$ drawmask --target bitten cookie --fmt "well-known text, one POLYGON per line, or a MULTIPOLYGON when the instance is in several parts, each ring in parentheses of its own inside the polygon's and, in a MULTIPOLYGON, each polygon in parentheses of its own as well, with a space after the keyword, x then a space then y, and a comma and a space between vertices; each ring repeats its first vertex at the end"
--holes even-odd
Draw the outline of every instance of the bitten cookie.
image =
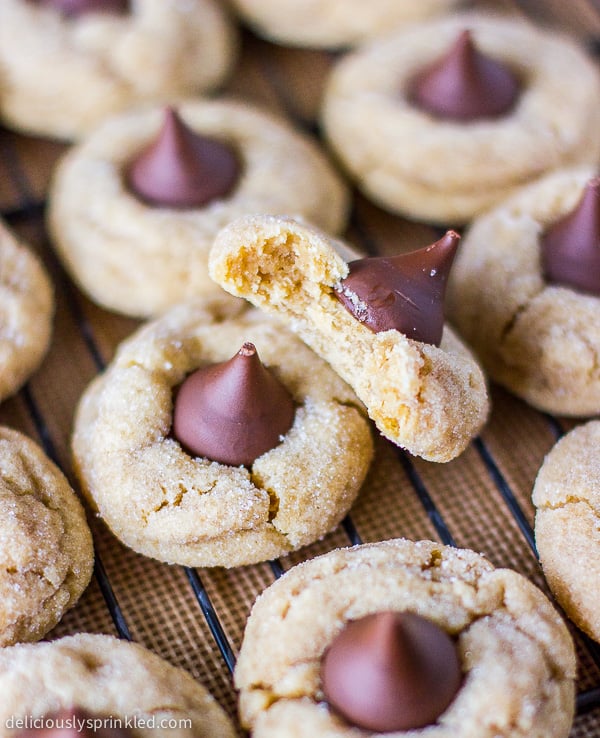
POLYGON ((0 116, 6 124, 24 132, 66 139, 78 138, 107 116, 143 101, 163 101, 212 89, 221 82, 230 69, 234 55, 234 33, 220 6, 212 0, 131 0, 104 4, 92 1, 66 2, 55 0, 3 0, 0 7, 0 116))
POLYGON ((167 734, 176 738, 235 738, 236 731, 225 713, 208 692, 185 671, 170 664, 141 646, 105 635, 79 634, 50 642, 17 646, 0 651, 0 689, 3 696, 0 706, 0 737, 8 738, 19 732, 6 727, 21 720, 47 719, 106 720, 105 732, 99 731, 100 735, 135 736, 161 736, 167 734), (128 728, 126 721, 132 722, 132 729, 128 728))
POLYGON ((571 620, 595 640, 600 642, 600 619, 596 599, 600 570, 597 554, 600 549, 600 533, 598 523, 600 515, 600 421, 592 421, 574 429, 559 441, 546 457, 536 479, 533 491, 533 501, 536 508, 535 528, 536 544, 545 576, 554 595, 571 620))
POLYGON ((124 114, 109 121, 85 141, 71 150, 59 166, 50 191, 49 226, 58 252, 75 281, 102 306, 133 316, 151 316, 182 300, 221 292, 207 274, 208 252, 218 230, 234 218, 249 213, 280 213, 300 216, 331 232, 344 228, 348 203, 347 191, 322 154, 310 141, 292 129, 288 124, 247 105, 228 101, 187 101, 178 106, 179 114, 157 110, 124 114))
POLYGON ((441 14, 458 5, 461 0, 421 0, 417 3, 407 0, 377 0, 367 3, 362 0, 258 0, 233 0, 233 5, 243 19, 250 23, 259 34, 278 42, 295 46, 333 48, 361 43, 374 36, 388 32, 392 28, 441 14))
POLYGON ((325 133, 342 162, 362 190, 383 207, 410 217, 443 224, 466 222, 509 196, 516 189, 560 167, 598 163, 600 156, 600 79, 595 65, 572 40, 519 21, 469 14, 420 23, 361 49, 341 60, 332 72, 324 97, 323 118, 325 133))
MULTIPOLYGON (((232 294, 243 297, 287 323, 314 351, 327 360, 339 375, 353 387, 383 435, 413 453, 433 461, 448 461, 460 453, 485 422, 488 408, 486 386, 481 370, 468 350, 443 321, 440 300, 425 298, 424 304, 416 306, 416 318, 428 332, 429 311, 436 307, 437 336, 420 340, 413 338, 413 329, 404 333, 392 328, 375 332, 363 322, 359 309, 357 318, 337 299, 346 293, 345 281, 349 276, 349 266, 335 251, 336 243, 319 231, 289 219, 257 216, 242 218, 221 231, 210 254, 209 269, 211 277, 232 294)), ((384 306, 389 303, 399 306, 400 318, 414 309, 419 295, 412 292, 414 283, 435 276, 439 269, 419 263, 413 266, 411 277, 403 286, 373 288, 373 302, 384 306)), ((383 260, 383 274, 394 272, 392 260, 383 260)), ((363 304, 359 298, 351 298, 360 309, 363 304)))
POLYGON ((76 416, 73 444, 76 468, 84 490, 114 534, 134 550, 161 560, 194 566, 233 566, 253 563, 285 554, 311 542, 333 529, 350 509, 366 474, 373 452, 369 427, 362 407, 350 388, 319 358, 281 326, 225 295, 221 301, 199 302, 176 307, 123 343, 109 369, 92 383, 83 396, 76 416))
MULTIPOLYGON (((354 704, 362 703, 361 711, 369 713, 369 702, 378 702, 390 679, 404 679, 403 688, 414 695, 419 713, 433 696, 430 692, 443 689, 448 659, 458 658, 460 677, 449 705, 434 719, 411 730, 409 735, 451 738, 564 738, 569 734, 574 708, 575 653, 567 629, 544 595, 522 576, 508 569, 496 569, 482 556, 470 550, 453 549, 434 542, 401 539, 338 550, 293 567, 258 597, 249 618, 235 672, 235 683, 240 692, 240 718, 255 738, 319 736, 341 738, 358 735, 356 723, 341 716, 330 695, 341 697, 341 686, 354 693, 354 704), (439 641, 439 648, 427 654, 430 636, 439 641), (421 680, 432 682, 425 695, 418 693, 421 680), (335 668, 337 658, 344 663, 341 675, 335 668), (343 641, 353 627, 354 642, 343 641), (433 665, 435 669, 429 676, 422 667, 433 665), (375 627, 366 618, 378 614, 375 627), (370 693, 363 701, 360 690, 370 693)), ((400 689, 390 703, 400 703, 405 696, 400 689)), ((382 731, 362 728, 361 736, 378 734, 382 731)), ((392 729, 390 735, 407 735, 404 730, 392 729)), ((390 706, 382 705, 375 722, 390 706)))
POLYGON ((78 600, 91 579, 94 555, 91 535, 81 506, 64 476, 33 441, 16 431, 0 426, 0 647, 23 641, 34 641, 43 637, 78 600))
POLYGON ((23 244, 19 243, 0 220, 0 400, 16 392, 39 365, 47 350, 50 340, 54 307, 53 293, 50 281, 38 259, 23 244))
POLYGON ((524 189, 474 222, 461 247, 448 284, 448 315, 462 335, 473 347, 491 378, 539 409, 563 415, 593 415, 600 412, 600 326, 598 322, 600 302, 600 187, 591 187, 592 169, 578 169, 558 172, 524 189), (578 235, 572 233, 565 238, 567 249, 574 249, 570 260, 563 254, 556 265, 566 281, 575 263, 583 278, 596 282, 596 295, 580 287, 556 281, 562 278, 551 270, 545 257, 557 252, 548 238, 565 217, 572 219, 577 210, 586 218, 579 233, 589 235, 590 244, 581 250, 578 235))

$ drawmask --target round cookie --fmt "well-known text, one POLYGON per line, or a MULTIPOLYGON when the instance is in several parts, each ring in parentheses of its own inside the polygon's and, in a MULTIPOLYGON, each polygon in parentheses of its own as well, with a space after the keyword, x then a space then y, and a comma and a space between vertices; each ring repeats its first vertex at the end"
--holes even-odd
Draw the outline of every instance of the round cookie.
POLYGON ((135 730, 124 734, 150 738, 167 735, 176 738, 234 738, 236 733, 229 719, 207 690, 182 669, 174 666, 141 646, 105 635, 80 634, 49 642, 16 646, 0 651, 0 687, 3 697, 0 707, 0 737, 7 738, 19 732, 5 727, 27 718, 31 720, 55 714, 62 710, 78 710, 95 717, 113 719, 106 726, 118 727, 117 719, 121 718, 123 728, 129 720, 135 730))
POLYGON ((43 637, 77 601, 90 581, 94 557, 92 539, 82 507, 64 476, 35 443, 17 431, 0 426, 0 646, 8 646, 20 641, 34 641, 43 637))
POLYGON ((67 139, 78 138, 107 116, 142 101, 163 101, 212 89, 221 82, 230 69, 234 54, 234 36, 232 26, 218 3, 208 0, 132 0, 127 13, 93 12, 72 16, 64 15, 54 8, 28 0, 3 0, 0 10, 0 116, 7 125, 29 133, 67 139))
POLYGON ((541 238, 545 229, 575 207, 594 170, 580 168, 555 173, 523 189, 493 210, 474 221, 460 248, 448 285, 447 302, 449 318, 474 349, 491 378, 539 409, 560 415, 584 416, 600 413, 600 372, 597 358, 600 351, 600 327, 598 323, 600 297, 546 282, 543 275, 541 255, 541 238))
MULTIPOLYGON (((325 651, 347 622, 382 611, 411 612, 431 621, 455 638, 465 679, 454 700, 436 722, 409 735, 436 738, 567 738, 574 711, 575 654, 568 630, 542 593, 522 576, 508 569, 495 569, 483 556, 471 551, 450 548, 434 542, 399 539, 334 551, 292 568, 259 596, 249 617, 235 672, 235 683, 240 692, 241 723, 257 738, 287 735, 343 738, 358 735, 357 730, 329 708, 323 696, 320 663, 325 651)), ((371 731, 360 731, 360 735, 374 735, 371 731)))
POLYGON ((220 232, 210 253, 209 270, 211 277, 230 293, 244 298, 286 323, 353 388, 383 435, 412 453, 437 462, 447 461, 460 454, 487 419, 488 401, 485 380, 478 365, 467 348, 446 324, 439 346, 412 339, 394 329, 375 333, 353 316, 335 296, 336 289, 349 272, 349 267, 338 254, 340 244, 317 230, 289 219, 269 216, 249 216, 234 222, 220 232))
POLYGON ((125 341, 107 371, 94 381, 83 396, 76 416, 73 444, 76 469, 84 490, 114 534, 132 549, 160 560, 194 566, 238 566, 277 557, 312 542, 334 528, 349 510, 365 477, 373 452, 369 427, 357 398, 337 375, 294 336, 269 319, 224 295, 221 301, 204 301, 178 306, 125 341), (232 466, 188 454, 173 436, 173 392, 191 371, 228 359, 249 340, 255 345, 262 360, 292 395, 296 408, 293 424, 280 443, 247 466, 232 466))
POLYGON ((251 24, 259 34, 275 41, 294 46, 333 48, 361 43, 374 36, 389 32, 390 28, 417 21, 441 14, 458 5, 461 0, 421 0, 417 3, 407 0, 375 0, 367 3, 361 0, 286 0, 233 0, 233 5, 241 17, 251 24))
POLYGON ((195 132, 225 141, 238 151, 242 168, 241 178, 229 196, 218 198, 199 208, 178 209, 148 206, 129 191, 124 182, 124 169, 143 147, 157 136, 163 116, 162 110, 129 113, 109 120, 84 142, 72 149, 60 164, 51 187, 49 221, 54 243, 68 270, 81 287, 104 307, 134 316, 153 316, 175 303, 195 296, 212 295, 222 292, 207 276, 207 254, 218 230, 233 219, 247 213, 291 213, 306 219, 333 233, 344 227, 348 203, 347 191, 322 154, 308 139, 291 129, 289 125, 247 105, 229 101, 187 101, 178 106, 181 117, 195 132))
POLYGON ((332 72, 324 97, 323 120, 327 137, 342 162, 361 189, 381 206, 409 217, 443 224, 465 222, 507 197, 516 188, 560 167, 597 163, 600 157, 600 82, 597 69, 573 41, 522 22, 472 14, 455 16, 418 24, 369 45, 342 59, 332 72), (412 85, 417 75, 444 55, 464 30, 469 28, 476 47, 486 56, 506 65, 520 82, 521 89, 515 105, 503 115, 466 122, 449 120, 425 112, 412 101, 412 85))
POLYGON ((596 554, 600 549, 600 535, 598 521, 600 514, 600 465, 598 459, 600 444, 600 421, 591 421, 572 430, 557 443, 546 457, 536 479, 533 491, 533 502, 536 507, 535 529, 536 545, 545 576, 554 595, 570 619, 596 641, 600 641, 600 619, 596 599, 600 568, 596 554))
POLYGON ((40 364, 47 350, 50 340, 54 307, 53 293, 50 281, 38 259, 24 245, 19 242, 0 220, 0 400, 16 392, 40 364))

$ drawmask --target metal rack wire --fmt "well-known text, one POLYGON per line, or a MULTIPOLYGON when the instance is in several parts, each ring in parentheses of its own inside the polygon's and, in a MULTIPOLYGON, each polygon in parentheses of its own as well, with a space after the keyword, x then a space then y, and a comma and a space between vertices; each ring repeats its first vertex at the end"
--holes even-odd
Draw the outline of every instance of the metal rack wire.
MULTIPOLYGON (((13 141, 0 133, 0 167, 10 179, 19 199, 18 206, 0 211, 0 215, 9 223, 34 225, 42 234, 44 203, 35 197, 13 141)), ((536 556, 534 534, 527 516, 484 439, 480 437, 473 441, 473 447, 529 548, 532 556, 536 556)), ((392 447, 399 464, 423 510, 442 543, 456 547, 456 539, 412 459, 401 449, 392 447)), ((235 665, 235 653, 200 575, 196 569, 183 567, 187 581, 227 670, 231 675, 235 665)), ((59 287, 65 296, 67 307, 79 330, 88 352, 98 372, 102 371, 106 365, 92 326, 80 308, 75 289, 49 247, 48 258, 53 260, 60 282, 59 287)), ((119 637, 131 640, 132 634, 101 558, 97 552, 94 574, 119 637)), ((288 117, 312 136, 318 133, 313 122, 299 114, 288 94, 276 67, 271 64, 264 64, 264 76, 288 117)), ((60 465, 51 434, 29 385, 20 390, 23 401, 48 456, 60 465)), ((374 256, 379 253, 378 244, 355 211, 352 225, 366 251, 374 256)), ((577 712, 582 714, 600 707, 600 685, 582 692, 577 696, 577 712)), ((349 545, 358 545, 363 541, 350 515, 341 523, 349 545)), ((579 633, 578 639, 600 671, 600 647, 584 635, 579 633)), ((549 417, 545 419, 557 439, 564 432, 558 420, 549 417)), ((270 569, 274 579, 285 573, 280 561, 270 561, 270 569)))

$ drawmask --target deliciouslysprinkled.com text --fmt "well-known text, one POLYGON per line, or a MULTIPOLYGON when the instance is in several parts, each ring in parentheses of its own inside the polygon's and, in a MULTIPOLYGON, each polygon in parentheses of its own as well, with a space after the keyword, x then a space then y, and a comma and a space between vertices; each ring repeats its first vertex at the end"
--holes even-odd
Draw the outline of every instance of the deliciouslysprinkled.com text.
POLYGON ((188 718, 179 718, 151 715, 134 714, 129 716, 120 716, 90 717, 74 715, 70 715, 63 717, 57 717, 9 716, 5 721, 5 728, 9 730, 54 729, 62 729, 75 730, 76 732, 118 729, 182 730, 192 728, 192 720, 188 718))

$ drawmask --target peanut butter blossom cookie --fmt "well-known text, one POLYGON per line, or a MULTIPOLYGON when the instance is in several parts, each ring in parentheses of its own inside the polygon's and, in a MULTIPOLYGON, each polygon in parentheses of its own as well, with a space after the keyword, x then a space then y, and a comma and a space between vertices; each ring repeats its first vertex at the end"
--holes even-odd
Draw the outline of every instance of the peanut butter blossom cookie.
POLYGON ((443 305, 445 285, 460 236, 451 231, 436 243, 419 250, 398 256, 354 260, 348 265, 336 252, 340 245, 321 232, 289 219, 257 215, 234 222, 220 232, 210 253, 209 269, 212 278, 233 295, 244 297, 263 310, 281 319, 336 370, 354 389, 382 433, 393 442, 431 461, 448 461, 460 453, 485 422, 489 406, 484 377, 473 356, 444 322, 443 305))
POLYGON ((134 550, 161 560, 195 566, 233 566, 253 563, 286 554, 332 531, 348 511, 367 473, 373 451, 369 427, 362 405, 349 387, 318 357, 285 328, 225 295, 217 302, 201 301, 176 307, 123 343, 109 369, 86 390, 77 412, 73 442, 76 469, 86 494, 115 535, 134 550))
POLYGON ((326 135, 349 173, 365 193, 386 209, 411 217, 438 223, 465 222, 506 198, 516 189, 562 166, 595 165, 600 158, 600 79, 596 66, 572 40, 521 21, 466 14, 420 23, 375 42, 342 59, 333 70, 325 93, 323 119, 326 135))
POLYGON ((16 392, 39 366, 48 348, 51 335, 54 306, 53 292, 49 278, 39 261, 27 247, 19 242, 0 220, 0 401, 16 392))
POLYGON ((192 297, 221 293, 207 273, 208 252, 218 230, 231 220, 247 213, 277 213, 298 215, 333 233, 345 227, 348 199, 346 188, 315 145, 282 121, 246 105, 229 101, 188 101, 173 109, 129 113, 113 118, 82 143, 71 150, 59 166, 51 189, 49 224, 58 253, 76 282, 101 305, 132 316, 155 315, 173 304, 192 297))
POLYGON ((91 577, 94 557, 91 535, 81 506, 64 476, 33 441, 16 431, 0 426, 0 646, 7 646, 20 641, 33 641, 42 638, 79 599, 91 577))
POLYGON ((357 44, 379 34, 388 33, 391 28, 439 15, 460 4, 460 0, 375 0, 368 2, 360 0, 283 0, 232 0, 232 4, 242 18, 249 22, 258 33, 271 39, 288 45, 330 48, 357 44))
POLYGON ((536 545, 547 581, 554 595, 571 620, 595 640, 600 642, 600 617, 597 605, 598 582, 600 578, 600 568, 597 555, 600 550, 600 465, 599 460, 600 438, 600 422, 595 420, 574 429, 559 441, 546 457, 536 479, 533 491, 533 501, 536 508, 535 529, 536 545))
POLYGON ((235 683, 240 692, 240 718, 255 738, 372 736, 383 733, 444 738, 567 738, 574 711, 575 653, 567 628, 543 594, 522 576, 508 569, 495 569, 482 555, 429 542, 400 539, 335 551, 292 568, 258 597, 249 618, 235 671, 235 683))
POLYGON ((0 734, 1 738, 43 736, 47 738, 70 738, 94 736, 98 738, 148 738, 168 735, 174 738, 235 738, 236 731, 224 712, 204 687, 193 679, 191 675, 140 646, 105 635, 79 634, 51 642, 16 646, 0 650, 0 734), (36 725, 46 726, 46 730, 35 730, 36 725))
POLYGON ((234 55, 234 36, 232 28, 219 3, 211 0, 14 0, 2 0, 0 11, 0 117, 9 126, 30 133, 68 139, 80 137, 107 116, 138 103, 169 100, 212 89, 221 82, 231 67, 234 55))
POLYGON ((600 308, 600 180, 592 169, 579 169, 560 171, 522 190, 490 212, 475 220, 461 248, 449 282, 448 295, 448 315, 477 353, 490 377, 539 409, 563 415, 590 416, 600 412, 600 325, 598 319, 600 308))

